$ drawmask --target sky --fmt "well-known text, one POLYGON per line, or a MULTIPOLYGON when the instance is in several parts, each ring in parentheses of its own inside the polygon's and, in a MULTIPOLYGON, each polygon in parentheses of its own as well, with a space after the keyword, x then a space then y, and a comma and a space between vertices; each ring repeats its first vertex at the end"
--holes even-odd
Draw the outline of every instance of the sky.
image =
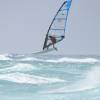
MULTIPOLYGON (((64 1, 65 0, 0 0, 0 53, 30 53, 40 51, 42 50, 44 40, 49 26, 53 18, 57 11, 64 1)), ((100 0, 73 0, 69 15, 67 24, 66 37, 64 40, 57 45, 58 51, 57 53, 60 54, 79 55, 100 55, 100 12, 99 14, 100 6, 100 0)))

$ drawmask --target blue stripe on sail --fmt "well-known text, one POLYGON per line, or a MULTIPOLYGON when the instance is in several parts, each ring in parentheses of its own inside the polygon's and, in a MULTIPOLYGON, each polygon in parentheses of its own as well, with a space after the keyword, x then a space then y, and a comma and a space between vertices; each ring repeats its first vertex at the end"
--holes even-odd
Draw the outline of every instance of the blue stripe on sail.
POLYGON ((72 0, 67 0, 66 6, 67 10, 69 10, 71 5, 72 0))
POLYGON ((65 25, 64 34, 66 30, 67 18, 68 18, 68 14, 72 1, 72 0, 65 0, 67 1, 66 6, 67 11, 66 9, 67 13, 65 25))

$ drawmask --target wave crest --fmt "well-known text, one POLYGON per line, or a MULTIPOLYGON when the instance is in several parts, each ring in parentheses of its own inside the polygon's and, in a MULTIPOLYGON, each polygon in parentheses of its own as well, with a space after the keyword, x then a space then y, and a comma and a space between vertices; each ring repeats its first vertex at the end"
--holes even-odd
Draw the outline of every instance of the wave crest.
POLYGON ((33 75, 26 74, 20 73, 11 73, 9 74, 4 74, 0 75, 0 80, 5 80, 18 83, 31 84, 42 84, 53 83, 60 82, 64 82, 66 81, 56 78, 47 78, 33 75))
POLYGON ((72 63, 93 63, 100 62, 100 60, 99 60, 95 58, 80 58, 82 59, 78 58, 67 58, 69 57, 60 58, 56 59, 58 58, 52 59, 41 59, 33 57, 29 57, 21 59, 21 61, 38 61, 43 62, 56 63, 61 63, 65 62, 72 63))
POLYGON ((11 58, 7 57, 7 54, 3 54, 1 55, 0 56, 0 60, 13 60, 11 58))
POLYGON ((48 62, 58 63, 59 62, 64 62, 77 63, 93 63, 98 62, 100 61, 94 58, 87 58, 83 59, 73 58, 59 58, 61 59, 53 60, 45 60, 48 62))
POLYGON ((16 71, 14 72, 19 71, 25 72, 26 71, 31 71, 38 68, 36 68, 36 67, 30 64, 19 63, 11 67, 7 68, 0 69, 0 72, 9 72, 16 71))
POLYGON ((100 87, 100 67, 98 66, 94 66, 89 72, 88 70, 86 74, 85 72, 85 77, 82 81, 82 78, 81 80, 77 82, 72 84, 73 85, 69 85, 69 84, 64 87, 57 89, 53 89, 42 93, 64 93, 77 92, 84 91, 97 88, 98 87, 100 87))

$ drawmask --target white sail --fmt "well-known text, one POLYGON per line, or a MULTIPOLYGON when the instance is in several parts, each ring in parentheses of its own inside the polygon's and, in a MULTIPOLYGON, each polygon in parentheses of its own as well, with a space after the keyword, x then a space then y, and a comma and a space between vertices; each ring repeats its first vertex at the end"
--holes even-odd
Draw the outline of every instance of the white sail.
POLYGON ((68 0, 64 2, 56 14, 53 20, 52 21, 47 33, 46 36, 43 48, 43 50, 48 47, 52 45, 52 43, 50 43, 50 36, 55 37, 56 41, 55 43, 59 42, 59 41, 63 40, 63 39, 65 36, 65 32, 66 26, 68 15, 69 9, 71 5, 72 0, 68 0))

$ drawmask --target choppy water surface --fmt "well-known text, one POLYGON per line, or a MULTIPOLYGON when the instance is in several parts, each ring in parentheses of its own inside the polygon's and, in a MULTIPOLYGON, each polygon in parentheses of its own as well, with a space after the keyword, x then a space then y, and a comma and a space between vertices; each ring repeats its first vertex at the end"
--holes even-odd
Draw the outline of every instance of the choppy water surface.
POLYGON ((60 56, 44 55, 40 56, 30 55, 20 55, 7 54, 3 55, 0 55, 0 99, 3 100, 100 100, 100 57, 98 56, 64 56, 58 55, 60 56))

